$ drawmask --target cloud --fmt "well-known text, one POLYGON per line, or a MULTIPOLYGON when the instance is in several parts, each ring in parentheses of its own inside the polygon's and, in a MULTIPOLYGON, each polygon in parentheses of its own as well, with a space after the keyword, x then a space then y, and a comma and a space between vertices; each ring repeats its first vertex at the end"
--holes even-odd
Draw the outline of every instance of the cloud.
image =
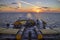
POLYGON ((1 8, 1 7, 0 6, 0 8, 1 8))
POLYGON ((60 1, 60 0, 57 0, 59 1, 60 1))
POLYGON ((56 0, 59 2, 60 4, 60 0, 56 0))
POLYGON ((41 7, 47 9, 51 7, 41 7))
POLYGON ((14 2, 12 3, 10 4, 18 4, 14 2))
POLYGON ((2 6, 6 6, 8 5, 2 4, 0 4, 0 8, 2 6))

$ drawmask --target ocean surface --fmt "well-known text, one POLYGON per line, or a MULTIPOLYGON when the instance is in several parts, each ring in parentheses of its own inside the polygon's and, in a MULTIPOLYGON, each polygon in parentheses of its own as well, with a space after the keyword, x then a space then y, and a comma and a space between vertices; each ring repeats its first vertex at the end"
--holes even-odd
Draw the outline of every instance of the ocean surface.
POLYGON ((47 24, 47 25, 51 25, 49 26, 53 25, 57 25, 57 27, 60 27, 60 13, 47 12, 41 13, 34 13, 22 12, 0 12, 0 26, 5 26, 2 24, 8 23, 12 23, 16 21, 18 18, 19 20, 19 17, 25 18, 24 17, 36 19, 40 19, 44 20, 47 24))

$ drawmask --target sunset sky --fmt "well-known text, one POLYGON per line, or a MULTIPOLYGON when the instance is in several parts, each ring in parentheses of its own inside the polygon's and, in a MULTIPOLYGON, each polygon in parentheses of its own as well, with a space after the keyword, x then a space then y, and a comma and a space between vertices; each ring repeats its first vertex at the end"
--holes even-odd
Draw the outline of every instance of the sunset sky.
POLYGON ((15 12, 13 11, 18 12, 40 12, 51 11, 60 12, 60 0, 0 0, 0 12, 5 12, 3 11, 8 12, 15 12))

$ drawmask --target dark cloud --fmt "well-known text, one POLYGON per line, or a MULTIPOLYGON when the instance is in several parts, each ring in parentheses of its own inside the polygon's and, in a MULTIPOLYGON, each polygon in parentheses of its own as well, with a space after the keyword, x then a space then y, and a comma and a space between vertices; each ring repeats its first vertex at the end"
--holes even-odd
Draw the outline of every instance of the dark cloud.
POLYGON ((51 7, 41 7, 47 9, 51 7))
POLYGON ((60 4, 60 1, 59 2, 60 4))
POLYGON ((8 5, 2 4, 0 4, 0 8, 2 6, 6 6, 8 5))
POLYGON ((20 7, 10 7, 8 8, 18 9, 20 7))
POLYGON ((18 4, 14 2, 12 3, 10 4, 18 4))

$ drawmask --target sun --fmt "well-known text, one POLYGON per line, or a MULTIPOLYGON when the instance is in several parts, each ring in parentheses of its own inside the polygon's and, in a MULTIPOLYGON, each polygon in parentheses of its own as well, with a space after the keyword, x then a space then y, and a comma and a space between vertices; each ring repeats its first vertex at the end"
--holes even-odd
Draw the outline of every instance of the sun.
POLYGON ((43 12, 42 9, 34 8, 33 11, 39 13, 39 12, 43 12))
POLYGON ((35 5, 32 9, 33 12, 39 13, 45 11, 40 7, 35 7, 35 5))
POLYGON ((40 11, 41 10, 37 9, 36 12, 39 13, 40 11))

